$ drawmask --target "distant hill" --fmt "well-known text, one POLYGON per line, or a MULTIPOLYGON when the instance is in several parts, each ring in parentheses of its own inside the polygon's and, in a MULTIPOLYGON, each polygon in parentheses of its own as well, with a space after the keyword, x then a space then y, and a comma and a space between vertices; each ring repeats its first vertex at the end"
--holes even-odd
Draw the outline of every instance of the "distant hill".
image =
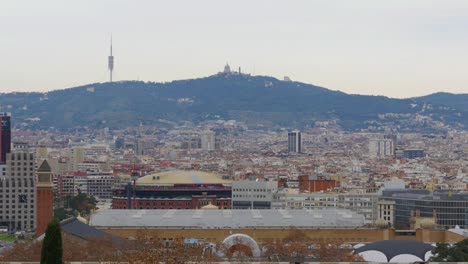
POLYGON ((436 93, 425 96, 419 97, 413 99, 420 102, 424 102, 437 105, 443 105, 447 106, 452 107, 459 110, 468 111, 468 94, 456 94, 440 92, 436 93))
MULTIPOLYGON (((382 124, 387 122, 381 115, 391 113, 405 115, 421 114, 430 116, 434 119, 450 123, 461 123, 468 127, 467 114, 468 99, 455 98, 453 105, 449 104, 452 99, 437 95, 410 99, 394 99, 381 96, 353 95, 299 82, 283 81, 270 77, 233 74, 218 74, 203 78, 160 83, 133 81, 125 81, 109 83, 98 83, 44 93, 8 93, 0 94, 0 103, 5 111, 13 112, 15 125, 33 128, 46 128, 53 127, 65 129, 80 126, 119 128, 141 124, 154 125, 187 121, 196 123, 212 119, 233 119, 245 122, 250 125, 293 127, 311 126, 317 121, 335 119, 342 128, 349 130, 382 124), (423 106, 426 99, 431 104, 451 107, 431 107, 423 106), (463 115, 455 116, 460 111, 463 115)), ((396 122, 400 127, 406 124, 398 115, 388 122, 396 122)))

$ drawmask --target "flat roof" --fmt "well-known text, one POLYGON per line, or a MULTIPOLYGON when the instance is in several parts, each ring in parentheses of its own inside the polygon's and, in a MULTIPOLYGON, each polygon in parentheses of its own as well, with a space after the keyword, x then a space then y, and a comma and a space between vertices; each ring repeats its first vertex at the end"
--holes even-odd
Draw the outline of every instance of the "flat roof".
POLYGON ((299 228, 340 227, 360 227, 365 224, 365 220, 364 216, 346 209, 324 208, 325 209, 278 210, 274 209, 256 210, 245 209, 231 210, 179 210, 175 209, 167 210, 155 210, 151 209, 145 210, 119 209, 115 209, 99 212, 93 215, 90 220, 90 225, 99 228, 136 228, 140 227, 153 228, 197 228, 201 229, 218 228, 268 228, 295 227, 299 228))

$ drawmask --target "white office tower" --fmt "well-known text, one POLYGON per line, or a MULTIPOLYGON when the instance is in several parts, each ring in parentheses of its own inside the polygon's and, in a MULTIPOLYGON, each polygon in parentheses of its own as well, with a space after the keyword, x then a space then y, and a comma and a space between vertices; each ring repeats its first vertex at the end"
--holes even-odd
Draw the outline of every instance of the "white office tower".
POLYGON ((389 157, 394 155, 394 141, 390 139, 371 139, 369 142, 369 154, 371 157, 378 158, 382 158, 389 157))
POLYGON ((215 133, 212 131, 208 130, 201 132, 201 148, 204 150, 215 150, 215 133))
POLYGON ((290 152, 301 153, 302 151, 302 147, 301 132, 297 130, 293 131, 288 133, 288 151, 290 152))
POLYGON ((0 225, 8 228, 9 232, 23 231, 32 232, 36 229, 36 194, 35 161, 34 153, 26 149, 16 151, 12 153, 8 153, 6 157, 6 164, 0 164, 0 168, 2 171, 2 176, 0 180, 0 225))

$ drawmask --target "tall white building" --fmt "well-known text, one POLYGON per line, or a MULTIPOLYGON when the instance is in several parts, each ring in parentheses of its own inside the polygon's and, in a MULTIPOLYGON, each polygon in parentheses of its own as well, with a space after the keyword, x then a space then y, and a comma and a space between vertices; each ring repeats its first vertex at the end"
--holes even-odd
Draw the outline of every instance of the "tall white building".
POLYGON ((36 193, 35 158, 33 153, 26 149, 22 149, 12 153, 8 153, 6 157, 6 164, 1 164, 0 169, 2 172, 0 180, 0 226, 7 226, 9 231, 24 231, 33 232, 36 227, 36 193))
POLYGON ((288 133, 288 151, 291 152, 301 153, 302 151, 302 145, 301 132, 297 130, 293 131, 288 133))
POLYGON ((201 132, 201 148, 204 150, 215 150, 215 133, 212 131, 208 130, 201 132))
POLYGON ((378 158, 382 158, 392 156, 394 155, 394 141, 391 139, 370 139, 369 142, 369 154, 371 157, 378 158))

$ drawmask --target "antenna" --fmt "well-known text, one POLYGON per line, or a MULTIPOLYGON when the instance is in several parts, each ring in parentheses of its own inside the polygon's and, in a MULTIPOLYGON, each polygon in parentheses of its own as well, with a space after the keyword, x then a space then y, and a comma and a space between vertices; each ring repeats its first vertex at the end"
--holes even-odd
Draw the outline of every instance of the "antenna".
POLYGON ((110 82, 112 82, 114 63, 114 58, 112 52, 112 35, 111 33, 110 46, 110 56, 108 56, 108 67, 110 74, 110 82))

